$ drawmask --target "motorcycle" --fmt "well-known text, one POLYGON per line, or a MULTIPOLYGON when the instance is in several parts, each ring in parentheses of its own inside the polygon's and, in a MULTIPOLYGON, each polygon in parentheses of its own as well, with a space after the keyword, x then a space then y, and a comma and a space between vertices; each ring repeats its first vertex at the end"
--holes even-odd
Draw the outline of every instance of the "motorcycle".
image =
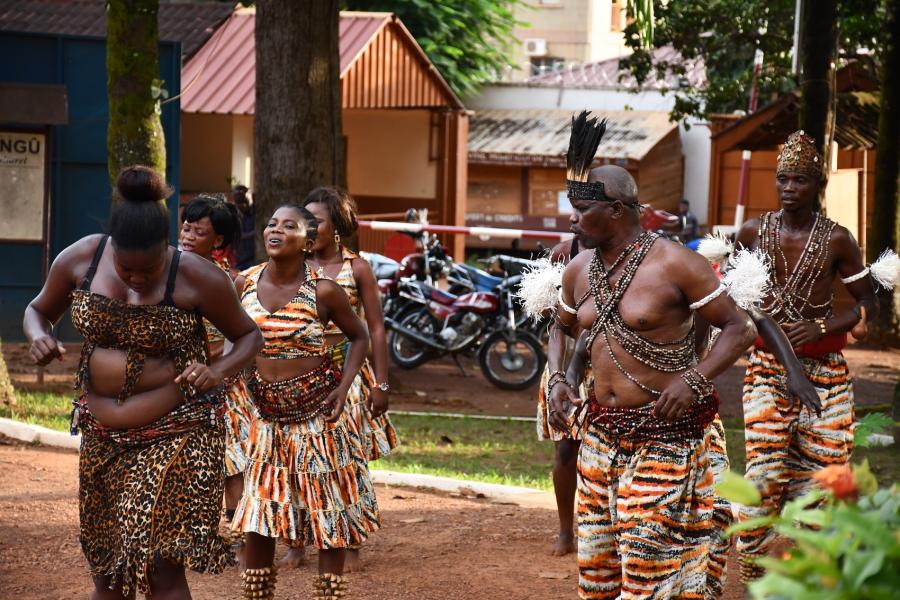
POLYGON ((399 295, 418 307, 398 319, 386 318, 385 323, 389 331, 388 348, 393 362, 403 369, 412 369, 432 359, 450 354, 459 365, 459 355, 477 353, 480 368, 489 382, 502 389, 518 390, 528 388, 539 379, 546 358, 540 339, 530 329, 519 327, 523 321, 516 313, 516 301, 513 293, 521 278, 519 274, 511 277, 507 274, 489 291, 469 291, 458 295, 417 280, 405 280, 401 282, 399 295))

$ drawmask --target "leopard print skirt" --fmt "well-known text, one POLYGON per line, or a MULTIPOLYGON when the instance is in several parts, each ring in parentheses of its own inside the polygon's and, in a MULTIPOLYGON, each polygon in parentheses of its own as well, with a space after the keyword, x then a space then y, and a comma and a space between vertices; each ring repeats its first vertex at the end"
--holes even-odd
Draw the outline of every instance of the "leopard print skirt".
POLYGON ((150 594, 150 578, 155 562, 160 559, 200 572, 218 573, 235 561, 227 542, 217 533, 224 490, 223 460, 225 432, 221 416, 185 432, 158 438, 144 445, 125 445, 117 443, 108 437, 85 430, 82 438, 80 460, 80 531, 82 548, 93 576, 108 577, 112 588, 118 588, 125 597, 134 591, 150 594))

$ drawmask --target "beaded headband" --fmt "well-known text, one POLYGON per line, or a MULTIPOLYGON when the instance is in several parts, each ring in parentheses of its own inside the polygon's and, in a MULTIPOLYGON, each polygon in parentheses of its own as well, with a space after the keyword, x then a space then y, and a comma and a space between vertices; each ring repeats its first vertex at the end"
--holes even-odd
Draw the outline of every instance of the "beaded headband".
POLYGON ((576 117, 572 116, 572 121, 568 151, 566 156, 567 166, 567 192, 570 200, 609 200, 605 193, 604 183, 600 182, 588 182, 589 172, 599 144, 606 130, 607 123, 606 118, 598 122, 598 117, 589 118, 590 112, 583 111, 576 117))
POLYGON ((815 141, 802 130, 798 130, 789 136, 777 158, 776 175, 786 172, 791 172, 809 175, 821 180, 823 176, 823 160, 817 149, 815 141))

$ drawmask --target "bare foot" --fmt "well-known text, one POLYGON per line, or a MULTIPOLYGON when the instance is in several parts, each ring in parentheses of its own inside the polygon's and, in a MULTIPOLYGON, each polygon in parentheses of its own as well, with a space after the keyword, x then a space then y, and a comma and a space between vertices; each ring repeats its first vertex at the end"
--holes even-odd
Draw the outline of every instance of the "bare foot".
POLYGON ((304 547, 289 547, 288 552, 278 562, 279 567, 292 568, 298 568, 307 562, 306 552, 304 547))
POLYGON ((360 557, 360 551, 357 547, 356 549, 351 548, 347 550, 344 567, 344 573, 360 572, 364 570, 364 567, 360 557))
POLYGON ((551 556, 563 556, 575 552, 577 546, 572 532, 568 532, 566 533, 560 533, 558 538, 551 551, 551 556))

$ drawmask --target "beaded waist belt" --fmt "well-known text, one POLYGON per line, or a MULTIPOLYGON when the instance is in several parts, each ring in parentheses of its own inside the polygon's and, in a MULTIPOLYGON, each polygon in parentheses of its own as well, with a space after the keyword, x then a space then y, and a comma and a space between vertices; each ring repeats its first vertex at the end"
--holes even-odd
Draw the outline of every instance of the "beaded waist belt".
POLYGON ((140 427, 128 429, 114 429, 104 426, 90 413, 85 394, 77 399, 72 414, 70 427, 73 435, 79 427, 84 434, 105 437, 122 446, 145 446, 159 439, 188 432, 194 428, 220 423, 225 411, 225 399, 222 387, 217 387, 193 399, 189 399, 166 415, 149 424, 140 427))
POLYGON ((322 364, 302 375, 289 379, 276 382, 268 382, 262 379, 256 369, 252 369, 246 378, 247 386, 253 397, 253 401, 261 417, 266 420, 284 424, 301 422, 323 413, 327 408, 324 403, 329 394, 337 387, 340 379, 340 367, 327 355, 322 364))
POLYGON ((713 394, 694 402, 691 407, 683 416, 672 422, 656 417, 653 413, 654 403, 638 407, 615 407, 603 406, 597 403, 592 392, 588 402, 588 421, 614 438, 631 441, 679 441, 702 438, 708 425, 712 422, 718 412, 719 400, 718 393, 713 394))
MULTIPOLYGON (((798 358, 809 358, 821 356, 826 354, 840 352, 847 346, 848 340, 846 332, 827 334, 817 341, 812 343, 802 345, 799 349, 795 349, 795 353, 798 358)), ((758 336, 754 342, 754 346, 758 349, 763 351, 770 352, 762 338, 758 336)))

